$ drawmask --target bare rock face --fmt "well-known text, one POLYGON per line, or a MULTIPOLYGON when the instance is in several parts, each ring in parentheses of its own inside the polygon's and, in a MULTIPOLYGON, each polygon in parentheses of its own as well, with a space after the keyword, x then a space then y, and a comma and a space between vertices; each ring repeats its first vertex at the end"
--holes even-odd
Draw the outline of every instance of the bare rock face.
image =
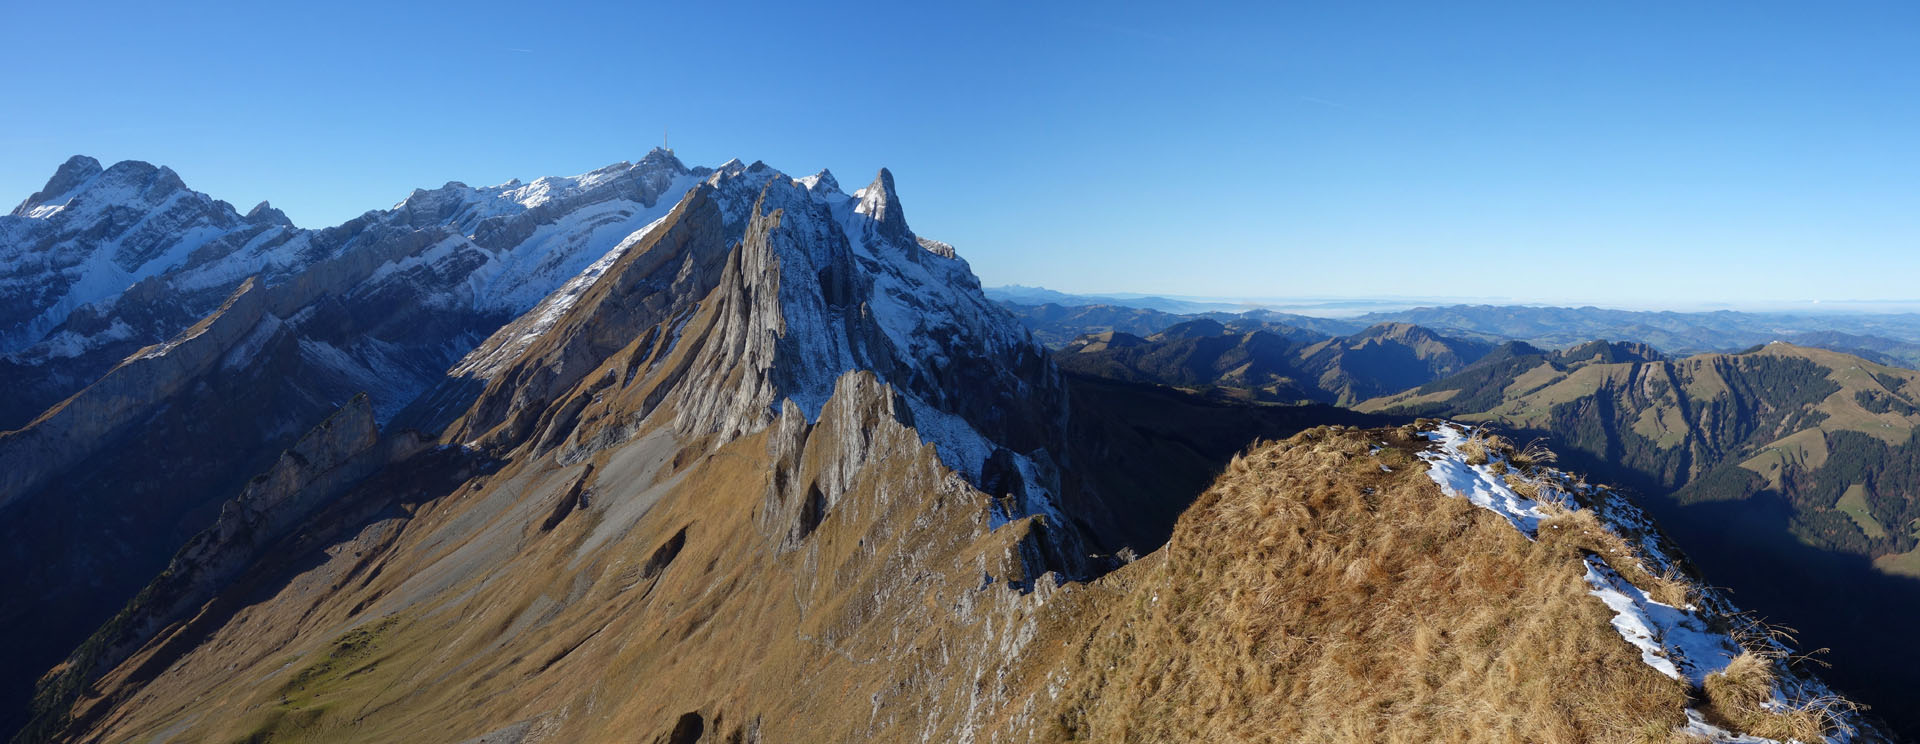
POLYGON ((361 394, 313 429, 282 454, 266 472, 254 478, 238 496, 224 504, 214 525, 187 544, 175 559, 174 568, 196 566, 210 584, 217 584, 245 561, 235 561, 232 555, 266 545, 313 511, 329 492, 365 476, 382 458, 360 458, 380 442, 368 397, 361 394))
POLYGON ((455 366, 449 386, 483 384, 485 388, 448 435, 461 442, 516 442, 529 434, 547 408, 615 353, 685 316, 718 279, 728 246, 724 220, 708 186, 691 189, 671 214, 622 247, 604 274, 585 287, 566 287, 527 315, 501 329, 455 366))
POLYGON ((0 432, 0 508, 22 496, 94 451, 96 444, 132 422, 139 412, 157 405, 189 382, 211 369, 236 343, 255 329, 265 314, 266 304, 256 282, 244 283, 217 312, 167 343, 150 347, 128 358, 98 381, 49 411, 20 431, 0 432))
POLYGON ((909 231, 889 173, 851 197, 819 178, 794 180, 766 166, 731 164, 691 191, 669 215, 615 256, 591 287, 564 291, 490 338, 458 366, 448 387, 485 385, 468 411, 449 430, 447 440, 500 449, 529 437, 572 462, 628 440, 656 410, 671 410, 675 434, 717 446, 772 426, 790 404, 809 422, 817 421, 847 372, 865 370, 899 397, 898 412, 934 444, 944 462, 977 483, 995 452, 1021 462, 1002 470, 1028 486, 1033 511, 1045 511, 1046 493, 1058 493, 1050 452, 1064 451, 1065 392, 1058 373, 1024 330, 985 298, 964 262, 927 251, 909 231))
POLYGON ((842 376, 815 424, 809 424, 800 409, 788 401, 769 436, 769 454, 776 465, 770 474, 763 529, 786 550, 798 549, 853 488, 856 478, 879 454, 903 446, 918 447, 918 437, 912 430, 911 410, 901 398, 868 371, 854 371, 842 376))

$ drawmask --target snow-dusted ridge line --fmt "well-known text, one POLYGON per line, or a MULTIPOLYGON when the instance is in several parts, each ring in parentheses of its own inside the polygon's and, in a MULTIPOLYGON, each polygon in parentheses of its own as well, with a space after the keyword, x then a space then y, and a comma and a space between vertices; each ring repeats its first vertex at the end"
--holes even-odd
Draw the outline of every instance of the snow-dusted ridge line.
MULTIPOLYGON (((963 337, 980 346, 970 351, 991 356, 1034 342, 1023 326, 984 296, 968 264, 948 244, 922 240, 907 226, 890 173, 883 169, 871 184, 847 195, 829 171, 798 179, 759 163, 742 167, 737 160, 722 165, 707 181, 724 209, 782 208, 782 233, 811 235, 810 240, 773 240, 782 264, 780 335, 799 340, 810 357, 804 363, 814 369, 770 406, 775 413, 787 399, 796 404, 810 422, 816 423, 841 374, 856 369, 870 369, 909 406, 915 430, 947 467, 978 484, 986 461, 1002 446, 964 417, 915 392, 906 380, 892 379, 884 359, 864 358, 878 349, 849 347, 832 340, 847 337, 835 313, 824 306, 817 273, 834 259, 819 243, 843 236, 860 275, 871 283, 862 297, 868 316, 890 343, 897 365, 930 378, 953 361, 942 338, 963 337), (740 182, 771 185, 745 191, 736 188, 740 182), (832 224, 814 223, 823 217, 832 224)), ((1022 517, 1041 514, 1056 524, 1067 524, 1052 492, 1052 482, 1032 453, 1008 450, 1028 496, 1013 514, 989 506, 990 529, 1022 517)))
MULTIPOLYGON (((899 398, 920 440, 932 446, 943 465, 979 486, 989 460, 998 457, 1022 483, 1025 498, 1012 507, 998 501, 987 508, 990 528, 1036 513, 1069 525, 1055 503, 1058 479, 1048 458, 1032 442, 1007 440, 993 415, 981 415, 961 386, 976 383, 969 375, 984 374, 998 395, 1024 398, 1030 385, 1048 386, 1057 381, 1048 368, 1016 371, 1011 359, 1045 360, 1045 352, 1013 317, 985 297, 968 265, 949 244, 921 239, 909 229, 890 173, 882 170, 870 185, 848 195, 829 171, 797 179, 765 164, 733 160, 713 169, 692 169, 666 183, 652 207, 632 211, 650 219, 580 267, 451 367, 451 376, 491 379, 518 360, 595 286, 609 279, 616 263, 652 238, 675 208, 689 203, 693 190, 713 206, 732 241, 754 239, 755 224, 767 230, 749 259, 748 280, 778 277, 768 305, 757 305, 746 337, 779 340, 735 362, 777 370, 764 412, 701 411, 684 426, 712 426, 719 431, 746 431, 779 417, 789 401, 809 424, 817 424, 844 374, 870 371, 899 398), (708 413, 742 420, 711 421, 708 413)), ((417 192, 398 208, 449 216, 462 225, 496 209, 518 209, 532 188, 514 183, 478 189, 454 183, 434 192, 417 192)), ((568 187, 594 180, 590 175, 554 185, 568 187)), ((497 293, 474 285, 475 295, 497 293)), ((677 327, 668 343, 679 343, 677 327)))
MULTIPOLYGON (((1545 474, 1524 475, 1507 466, 1505 455, 1488 449, 1479 465, 1463 449, 1475 430, 1453 423, 1443 423, 1424 433, 1435 445, 1417 456, 1428 465, 1427 474, 1447 496, 1463 498, 1499 515, 1531 541, 1537 538, 1541 524, 1555 512, 1580 511, 1585 500, 1603 527, 1638 548, 1640 556, 1620 556, 1618 560, 1636 560, 1649 575, 1669 575, 1677 566, 1660 548, 1650 520, 1640 509, 1615 492, 1545 474), (1522 496, 1507 483, 1509 474, 1537 487, 1538 500, 1522 496), (1566 490, 1569 486, 1579 492, 1579 500, 1566 490)), ((1733 621, 1734 607, 1716 592, 1695 585, 1700 602, 1681 608, 1660 602, 1595 556, 1587 556, 1585 579, 1594 595, 1614 613, 1611 623, 1623 640, 1639 649, 1644 663, 1672 679, 1683 679, 1696 688, 1710 675, 1725 669, 1742 648, 1736 638, 1711 628, 1709 614, 1733 621)), ((1730 732, 1708 724, 1696 709, 1687 709, 1688 722, 1680 731, 1725 744, 1786 744, 1775 740, 1730 732)), ((1835 694, 1818 681, 1791 674, 1781 675, 1774 691, 1775 707, 1784 707, 1787 700, 1830 697, 1835 694)), ((1828 744, 1844 744, 1855 741, 1853 721, 1842 719, 1838 728, 1823 740, 1828 744)), ((1769 636, 1767 642, 1783 655, 1791 650, 1769 636)))
POLYGON ((655 150, 637 163, 621 162, 578 175, 476 188, 453 182, 434 190, 417 189, 390 209, 369 212, 336 228, 300 230, 265 203, 242 215, 229 204, 188 188, 169 168, 128 160, 103 169, 92 158, 76 157, 61 167, 47 187, 0 219, 0 306, 19 314, 0 319, 0 353, 15 363, 34 365, 81 356, 103 346, 132 341, 157 343, 181 329, 134 324, 122 330, 77 332, 62 326, 75 317, 107 316, 106 322, 85 324, 112 330, 130 290, 146 279, 163 285, 132 300, 167 306, 159 314, 134 308, 130 317, 203 316, 245 278, 260 275, 270 287, 289 281, 327 261, 384 250, 379 241, 405 240, 405 234, 437 230, 449 238, 427 251, 382 260, 362 286, 409 284, 408 271, 431 277, 437 269, 469 274, 463 287, 422 287, 439 306, 508 316, 524 312, 628 235, 653 221, 710 170, 685 168, 669 151, 655 150))

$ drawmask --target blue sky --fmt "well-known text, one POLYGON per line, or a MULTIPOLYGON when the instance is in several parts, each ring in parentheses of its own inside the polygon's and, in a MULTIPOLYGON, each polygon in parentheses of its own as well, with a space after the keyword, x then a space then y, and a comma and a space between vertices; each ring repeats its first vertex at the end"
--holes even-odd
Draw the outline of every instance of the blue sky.
POLYGON ((893 169, 915 230, 956 244, 987 284, 1030 283, 1071 291, 1140 291, 1241 297, 1435 295, 1656 306, 1920 297, 1920 3, 1833 2, 1088 4, 975 2, 942 9, 915 3, 330 3, 312 4, 0 3, 0 68, 9 72, 0 119, 0 201, 24 199, 72 153, 169 164, 192 186, 244 208, 268 198, 304 226, 327 226, 452 179, 476 185, 575 173, 644 154, 670 125, 676 151, 691 165, 758 159, 798 175, 828 166, 852 189, 883 165, 893 169))

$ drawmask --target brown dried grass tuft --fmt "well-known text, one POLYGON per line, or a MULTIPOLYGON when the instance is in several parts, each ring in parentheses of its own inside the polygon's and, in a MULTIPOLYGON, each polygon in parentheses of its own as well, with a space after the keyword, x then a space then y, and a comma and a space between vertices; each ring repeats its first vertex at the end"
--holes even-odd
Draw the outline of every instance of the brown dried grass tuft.
POLYGON ((1536 468, 1551 464, 1557 461, 1557 454, 1545 447, 1540 440, 1534 440, 1524 447, 1516 450, 1510 454, 1509 459, 1514 467, 1524 471, 1530 471, 1536 468))
POLYGON ((1726 668, 1707 677, 1703 686, 1707 701, 1705 712, 1710 721, 1727 728, 1765 738, 1778 740, 1819 741, 1840 727, 1843 717, 1858 708, 1853 703, 1836 697, 1819 697, 1805 700, 1776 702, 1782 658, 1776 648, 1769 646, 1757 651, 1750 648, 1732 660, 1726 668))

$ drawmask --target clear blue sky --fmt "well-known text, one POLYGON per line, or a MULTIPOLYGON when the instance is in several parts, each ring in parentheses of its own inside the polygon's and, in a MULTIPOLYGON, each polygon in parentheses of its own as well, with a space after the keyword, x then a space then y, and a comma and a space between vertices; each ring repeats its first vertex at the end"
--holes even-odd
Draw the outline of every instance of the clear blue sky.
POLYGON ((0 199, 12 204, 34 190, 72 153, 170 164, 193 187, 245 207, 269 198, 304 226, 327 226, 451 179, 477 184, 575 173, 644 154, 671 125, 675 149, 690 165, 759 159, 796 175, 830 166, 850 189, 890 166, 915 230, 956 244, 987 283, 1037 284, 1070 291, 1148 291, 1203 295, 1476 295, 1649 304, 1920 297, 1920 2, 1291 3, 1146 5, 976 2, 929 10, 920 3, 420 3, 0 3, 0 68, 8 72, 0 118, 0 199))

